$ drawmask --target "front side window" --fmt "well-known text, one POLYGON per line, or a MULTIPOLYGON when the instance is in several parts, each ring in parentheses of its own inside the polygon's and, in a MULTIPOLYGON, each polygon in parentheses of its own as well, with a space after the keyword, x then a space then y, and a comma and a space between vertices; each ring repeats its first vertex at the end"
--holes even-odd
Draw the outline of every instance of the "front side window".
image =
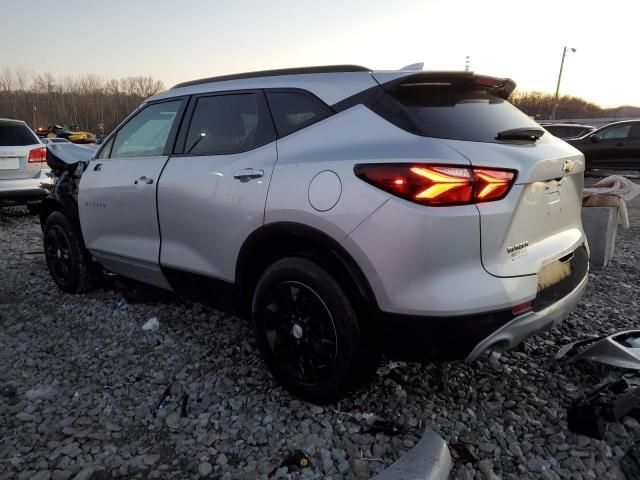
POLYGON ((154 104, 147 106, 127 122, 117 133, 111 151, 110 158, 128 158, 158 156, 163 155, 168 138, 181 106, 182 100, 154 104))
POLYGON ((323 119, 328 117, 333 113, 331 109, 311 94, 302 92, 267 92, 267 97, 279 138, 306 127, 323 119))
POLYGON ((227 94, 202 97, 197 100, 187 134, 184 153, 190 155, 210 155, 231 154, 247 151, 267 143, 273 140, 273 128, 270 119, 263 112, 260 101, 264 102, 262 94, 249 93, 227 94))
POLYGON ((621 125, 608 128, 596 134, 597 138, 602 140, 611 139, 623 139, 627 137, 631 128, 630 124, 626 125, 621 125))

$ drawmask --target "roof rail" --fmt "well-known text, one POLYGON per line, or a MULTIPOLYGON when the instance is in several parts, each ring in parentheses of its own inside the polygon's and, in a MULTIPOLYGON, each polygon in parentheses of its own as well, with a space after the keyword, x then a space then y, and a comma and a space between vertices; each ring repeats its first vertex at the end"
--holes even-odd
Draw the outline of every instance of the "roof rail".
POLYGON ((202 84, 222 81, 275 76, 292 75, 327 73, 365 72, 372 71, 365 67, 354 65, 329 65, 325 66, 318 66, 280 69, 259 71, 219 76, 206 78, 184 82, 174 85, 172 89, 202 84))

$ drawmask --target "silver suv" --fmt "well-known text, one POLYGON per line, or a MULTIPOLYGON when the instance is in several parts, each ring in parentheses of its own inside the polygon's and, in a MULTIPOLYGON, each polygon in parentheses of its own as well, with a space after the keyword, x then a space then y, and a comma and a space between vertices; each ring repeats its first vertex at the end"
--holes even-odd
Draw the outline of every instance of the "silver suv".
POLYGON ((506 100, 516 85, 511 80, 480 76, 467 72, 373 71, 353 65, 272 71, 217 77, 180 84, 147 100, 108 137, 92 160, 86 162, 52 163, 62 175, 42 214, 47 264, 56 283, 67 292, 81 292, 91 288, 102 269, 182 294, 204 292, 210 300, 231 304, 239 315, 252 320, 259 349, 273 376, 295 395, 319 403, 332 402, 372 375, 382 354, 403 360, 420 361, 474 359, 486 352, 511 348, 528 336, 556 325, 578 301, 587 282, 588 252, 580 216, 584 163, 581 153, 546 132, 506 100))
POLYGON ((34 132, 23 121, 8 119, 0 119, 0 206, 8 205, 25 204, 35 213, 41 200, 47 195, 47 191, 41 188, 41 184, 49 180, 49 169, 46 163, 46 148, 34 132))

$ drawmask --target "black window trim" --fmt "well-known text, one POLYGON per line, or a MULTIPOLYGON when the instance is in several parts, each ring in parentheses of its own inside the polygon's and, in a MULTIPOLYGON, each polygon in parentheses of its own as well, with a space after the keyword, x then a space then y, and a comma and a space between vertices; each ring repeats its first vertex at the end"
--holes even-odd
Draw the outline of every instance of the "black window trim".
MULTIPOLYGON (((108 144, 130 120, 143 110, 153 105, 180 100, 183 101, 176 114, 176 120, 173 124, 169 133, 162 156, 166 156, 170 155, 174 148, 178 132, 184 118, 184 114, 190 99, 190 95, 180 95, 142 103, 127 116, 103 141, 101 146, 95 153, 94 159, 98 159, 103 149, 107 148, 108 144)), ((99 160, 107 160, 111 159, 112 148, 115 141, 111 144, 109 154, 99 160)), ((130 157, 131 160, 140 157, 130 157)))
POLYGON ((240 89, 238 90, 210 91, 191 95, 183 117, 181 127, 177 135, 174 148, 171 154, 172 157, 189 157, 206 156, 231 155, 248 152, 269 144, 277 139, 277 133, 263 89, 240 89), (245 150, 231 152, 217 153, 184 153, 188 133, 193 117, 197 103, 200 98, 231 95, 241 95, 243 94, 255 94, 258 98, 258 113, 259 119, 262 116, 269 121, 273 134, 269 141, 253 146, 245 150))
POLYGON ((324 120, 334 115, 338 112, 333 106, 329 105, 312 92, 303 88, 287 87, 281 88, 264 88, 265 98, 271 114, 272 120, 276 133, 278 139, 283 138, 324 120), (278 132, 277 126, 268 98, 268 93, 294 93, 309 96, 325 107, 330 113, 328 116, 299 128, 292 131, 284 135, 280 135, 278 132))

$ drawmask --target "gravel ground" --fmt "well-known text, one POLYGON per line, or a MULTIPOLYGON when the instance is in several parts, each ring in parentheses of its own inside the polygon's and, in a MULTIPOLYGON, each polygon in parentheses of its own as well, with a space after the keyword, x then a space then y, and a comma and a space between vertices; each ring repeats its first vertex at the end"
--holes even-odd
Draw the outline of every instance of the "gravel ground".
POLYGON ((568 432, 565 408, 603 377, 603 369, 587 364, 562 365, 552 359, 559 345, 593 334, 602 334, 639 326, 640 206, 630 209, 632 229, 619 232, 616 257, 608 269, 592 273, 586 299, 560 328, 530 340, 493 363, 482 362, 421 365, 387 364, 368 388, 335 405, 322 408, 295 400, 274 383, 259 359, 247 324, 203 305, 169 297, 160 302, 128 303, 115 285, 84 295, 65 295, 55 287, 46 270, 38 221, 19 207, 0 211, 0 479, 212 478, 235 479, 280 478, 367 479, 413 446, 428 425, 452 444, 465 445, 470 456, 456 456, 452 479, 598 479, 625 478, 619 467, 622 456, 640 437, 640 425, 631 418, 610 426, 603 442, 568 432), (300 449, 308 455, 311 466, 291 474, 286 466, 278 468, 286 457, 300 449), (154 317, 159 320, 159 330, 145 331, 141 326, 154 317))

